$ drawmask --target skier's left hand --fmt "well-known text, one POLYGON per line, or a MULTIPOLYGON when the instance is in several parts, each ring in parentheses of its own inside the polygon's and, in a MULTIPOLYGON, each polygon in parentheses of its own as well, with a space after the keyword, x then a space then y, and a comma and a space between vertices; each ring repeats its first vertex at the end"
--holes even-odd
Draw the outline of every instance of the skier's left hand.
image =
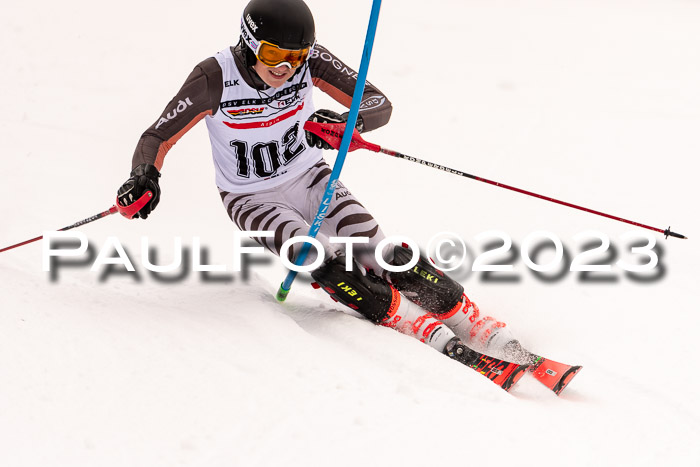
MULTIPOLYGON (((346 123, 348 118, 349 113, 339 114, 331 110, 325 109, 320 109, 313 113, 308 120, 313 122, 322 123, 346 123)), ((308 145, 317 147, 317 148, 329 150, 335 149, 320 137, 312 132, 306 131, 306 138, 308 145)), ((358 115, 357 121, 355 127, 361 133, 364 126, 361 116, 358 115)))

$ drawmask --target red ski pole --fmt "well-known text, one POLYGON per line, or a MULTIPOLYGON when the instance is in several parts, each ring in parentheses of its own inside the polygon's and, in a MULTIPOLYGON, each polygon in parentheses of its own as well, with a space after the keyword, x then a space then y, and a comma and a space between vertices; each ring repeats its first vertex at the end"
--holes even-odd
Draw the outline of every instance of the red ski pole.
MULTIPOLYGON (((577 205, 515 187, 483 178, 467 173, 397 152, 366 141, 361 137, 358 131, 354 130, 353 136, 349 151, 353 151, 357 149, 365 149, 375 152, 379 152, 440 170, 446 172, 461 176, 534 197, 604 217, 661 233, 665 235, 683 239, 688 239, 685 236, 671 231, 670 227, 666 229, 661 229, 577 205)), ((311 122, 307 121, 303 127, 322 138, 337 150, 345 128, 345 124, 339 123, 332 124, 311 122)))
MULTIPOLYGON (((151 191, 147 191, 135 202, 125 207, 118 204, 118 202, 107 210, 95 215, 77 222, 71 225, 58 229, 58 231, 66 231, 97 220, 119 212, 126 218, 131 219, 143 206, 149 202, 153 195, 151 191)), ((40 236, 0 249, 0 253, 31 243, 41 240, 44 236, 40 236)))

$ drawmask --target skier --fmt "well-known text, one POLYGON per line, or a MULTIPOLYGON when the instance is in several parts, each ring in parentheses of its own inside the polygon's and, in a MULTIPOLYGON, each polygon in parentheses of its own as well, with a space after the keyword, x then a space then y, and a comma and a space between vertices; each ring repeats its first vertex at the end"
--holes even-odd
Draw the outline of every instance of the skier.
MULTIPOLYGON (((240 42, 199 63, 155 123, 140 138, 133 157, 130 177, 118 190, 119 203, 126 207, 149 189, 155 196, 136 215, 146 220, 160 200, 159 178, 166 154, 179 138, 203 118, 206 122, 211 142, 218 189, 231 220, 243 231, 274 231, 274 237, 255 237, 256 241, 279 256, 282 242, 297 235, 305 235, 321 201, 331 170, 322 157, 322 149, 332 149, 323 139, 303 129, 304 122, 345 123, 348 115, 325 109, 314 110, 311 91, 315 85, 345 107, 350 107, 357 74, 316 40, 314 21, 308 6, 301 0, 251 0, 242 12, 240 42)), ((375 219, 341 182, 317 238, 324 245, 326 261, 311 274, 318 287, 372 321, 417 338, 462 363, 469 348, 519 364, 531 364, 534 356, 522 348, 503 323, 480 313, 479 308, 464 294, 463 287, 421 257, 416 267, 404 272, 386 272, 372 255, 384 235, 375 219), (328 242, 331 236, 368 237, 368 248, 354 255, 358 265, 346 273, 346 257, 328 242)), ((388 123, 393 107, 385 95, 368 81, 356 125, 357 131, 368 132, 388 123)), ((412 258, 413 251, 402 245, 388 245, 382 253, 389 264, 404 265, 412 258)), ((299 242, 290 251, 290 261, 299 252, 299 242)), ((306 263, 315 259, 312 253, 306 263)))

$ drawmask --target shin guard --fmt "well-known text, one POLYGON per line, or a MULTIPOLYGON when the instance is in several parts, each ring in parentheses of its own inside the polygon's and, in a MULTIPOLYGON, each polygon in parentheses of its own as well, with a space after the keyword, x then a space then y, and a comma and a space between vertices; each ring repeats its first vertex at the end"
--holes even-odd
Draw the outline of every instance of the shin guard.
MULTIPOLYGON (((464 291, 462 286, 438 269, 427 260, 421 256, 417 264, 411 269, 401 272, 389 272, 388 277, 393 286, 410 300, 424 309, 437 315, 443 314, 451 310, 460 302, 464 291)), ((407 264, 412 256, 412 251, 407 247, 395 245, 393 264, 398 265, 407 264)))
POLYGON ((351 271, 345 271, 345 257, 339 256, 329 261, 312 273, 312 277, 317 281, 317 288, 322 287, 334 300, 347 306, 374 322, 397 330, 421 341, 442 352, 454 334, 448 327, 432 315, 402 297, 398 291, 382 279, 370 273, 365 275, 356 267, 351 271))
POLYGON ((345 270, 346 256, 337 256, 312 272, 312 277, 317 283, 321 287, 330 295, 332 299, 349 307, 361 314, 368 319, 378 324, 383 322, 391 313, 397 309, 400 301, 399 293, 384 280, 372 274, 363 274, 357 265, 353 264, 354 268, 350 271, 345 270))

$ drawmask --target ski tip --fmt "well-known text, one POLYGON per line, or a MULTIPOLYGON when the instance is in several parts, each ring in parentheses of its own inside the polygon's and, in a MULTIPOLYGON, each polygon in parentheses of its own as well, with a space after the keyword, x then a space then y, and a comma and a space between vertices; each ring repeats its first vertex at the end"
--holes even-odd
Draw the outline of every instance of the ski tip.
POLYGON ((529 368, 529 365, 520 365, 513 369, 513 370, 508 376, 505 381, 501 384, 501 388, 508 392, 509 392, 512 387, 526 374, 529 368))
POLYGON ((570 383, 573 378, 582 368, 582 366, 573 366, 567 370, 557 383, 552 389, 558 397, 566 386, 570 383))

